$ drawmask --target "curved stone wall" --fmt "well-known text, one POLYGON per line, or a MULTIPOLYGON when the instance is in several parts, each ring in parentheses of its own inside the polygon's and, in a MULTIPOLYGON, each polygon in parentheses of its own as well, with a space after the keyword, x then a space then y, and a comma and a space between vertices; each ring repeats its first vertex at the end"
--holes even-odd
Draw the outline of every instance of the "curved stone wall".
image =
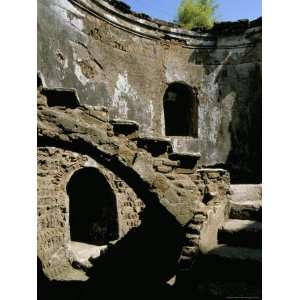
POLYGON ((81 104, 105 105, 113 118, 130 119, 139 122, 143 133, 149 135, 165 135, 164 127, 163 98, 168 85, 174 82, 182 82, 194 88, 198 99, 198 137, 171 137, 175 151, 186 152, 200 152, 202 165, 225 164, 235 178, 247 181, 260 181, 260 141, 256 135, 260 134, 261 110, 261 26, 254 23, 242 23, 233 26, 233 30, 228 30, 229 26, 202 33, 184 30, 165 23, 139 17, 133 14, 122 11, 102 0, 38 0, 38 70, 46 88, 75 88, 81 104))
MULTIPOLYGON (((92 242, 92 248, 85 246, 92 240, 72 237, 72 209, 75 203, 81 203, 80 227, 86 223, 84 234, 90 236, 90 227, 92 234, 106 232, 105 243, 118 238, 117 248, 125 245, 127 249, 136 249, 134 245, 145 247, 138 237, 142 237, 153 245, 158 238, 158 244, 165 243, 170 247, 170 253, 161 245, 158 249, 157 255, 162 258, 159 249, 164 249, 164 255, 174 254, 172 265, 179 263, 182 268, 187 268, 193 263, 195 256, 199 251, 206 252, 216 243, 217 229, 225 217, 229 193, 229 173, 221 169, 196 169, 197 163, 187 164, 184 159, 167 147, 163 147, 163 151, 153 151, 151 139, 140 138, 138 132, 134 135, 121 133, 116 125, 110 124, 106 109, 87 105, 70 108, 62 106, 49 106, 49 99, 44 94, 44 89, 40 88, 38 94, 38 255, 47 276, 52 279, 61 280, 82 280, 87 279, 83 273, 77 270, 74 263, 81 262, 76 253, 84 247, 86 256, 104 244, 101 234, 101 244, 92 242), (78 189, 80 196, 74 198, 69 189, 71 180, 78 171, 92 169, 103 177, 105 184, 97 177, 97 190, 90 194, 85 183, 89 182, 91 178, 75 181, 85 189, 78 189), (176 247, 168 242, 169 237, 180 243, 176 247), (113 198, 104 191, 106 183, 113 198), (97 218, 92 214, 84 213, 97 210, 97 218), (104 206, 95 208, 91 203, 97 203, 104 206), (108 203, 106 197, 113 201, 108 203), (177 253, 172 252, 174 246, 177 253), (95 220, 97 226, 94 232, 95 220)), ((165 145, 166 141, 156 139, 155 144, 165 145)), ((152 247, 147 250, 149 255, 153 255, 152 247)), ((191 160, 191 156, 185 155, 185 159, 191 160)))

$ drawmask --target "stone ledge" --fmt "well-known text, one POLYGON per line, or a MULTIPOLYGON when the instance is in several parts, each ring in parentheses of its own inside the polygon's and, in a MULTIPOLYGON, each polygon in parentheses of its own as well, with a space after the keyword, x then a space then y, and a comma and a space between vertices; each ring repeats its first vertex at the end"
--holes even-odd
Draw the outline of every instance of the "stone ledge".
POLYGON ((261 201, 262 199, 262 185, 260 184, 233 184, 229 187, 231 188, 232 197, 231 197, 234 202, 240 202, 257 201, 255 200, 261 201))
POLYGON ((225 169, 217 168, 216 169, 212 168, 201 168, 197 169, 197 172, 217 172, 226 173, 227 171, 225 169))
POLYGON ((243 231, 256 232, 260 232, 262 229, 261 223, 259 222, 254 221, 250 220, 243 220, 229 219, 223 224, 222 229, 228 232, 238 232, 243 231))
POLYGON ((253 248, 261 248, 262 242, 262 224, 259 222, 248 220, 229 219, 225 222, 221 228, 218 233, 218 239, 219 243, 227 244, 233 246, 253 248))
POLYGON ((230 218, 235 219, 248 220, 252 220, 261 221, 262 219, 262 201, 258 200, 250 201, 234 201, 230 200, 230 218))
POLYGON ((175 153, 175 152, 169 154, 169 159, 176 161, 179 161, 180 163, 179 167, 175 168, 175 171, 178 173, 186 174, 190 174, 194 173, 198 165, 200 157, 201 157, 200 153, 183 153, 185 152, 179 153, 175 153))
POLYGON ((109 121, 112 126, 113 126, 113 130, 115 134, 122 134, 126 136, 131 139, 135 139, 138 138, 138 133, 140 125, 135 121, 131 120, 119 119, 113 119, 109 121))
POLYGON ((140 136, 137 140, 137 146, 146 150, 152 154, 155 157, 170 153, 173 151, 172 145, 170 140, 166 138, 160 137, 151 136, 143 135, 144 136, 140 136))
MULTIPOLYGON (((214 47, 222 48, 228 45, 222 45, 216 42, 216 37, 219 35, 212 31, 201 29, 197 31, 188 30, 179 26, 177 24, 152 18, 144 14, 139 14, 131 11, 127 4, 121 5, 119 3, 114 6, 112 2, 116 3, 118 1, 100 0, 95 1, 87 0, 68 0, 73 4, 83 9, 89 13, 115 26, 138 36, 142 36, 147 38, 159 40, 167 40, 174 39, 184 43, 184 47, 216 48, 214 47)), ((238 45, 243 47, 246 46, 254 44, 246 40, 242 41, 239 39, 238 45)), ((232 29, 227 29, 227 25, 225 25, 225 30, 220 30, 226 32, 232 29)), ((238 25, 230 25, 239 28, 239 22, 231 22, 234 23, 238 23, 238 25)), ((231 35, 237 35, 244 34, 238 32, 231 35)))

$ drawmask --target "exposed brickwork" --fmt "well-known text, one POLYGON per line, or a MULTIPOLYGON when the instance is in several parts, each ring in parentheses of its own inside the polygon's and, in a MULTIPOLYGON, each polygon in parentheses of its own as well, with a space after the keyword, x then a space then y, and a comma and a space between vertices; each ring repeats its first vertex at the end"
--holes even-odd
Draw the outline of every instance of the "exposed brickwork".
MULTIPOLYGON (((50 228, 59 229, 61 233, 60 239, 49 235, 50 242, 39 242, 42 260, 46 263, 49 270, 49 277, 58 278, 54 263, 60 261, 59 265, 70 265, 72 258, 69 254, 67 245, 70 240, 68 224, 68 196, 65 190, 66 184, 75 171, 84 167, 96 167, 105 177, 116 196, 118 216, 119 238, 123 238, 132 228, 141 226, 140 212, 148 205, 159 207, 175 217, 178 223, 185 228, 185 239, 179 264, 180 268, 186 269, 191 267, 198 252, 205 252, 215 243, 217 231, 226 214, 226 207, 228 202, 229 180, 228 172, 220 169, 199 169, 194 172, 195 166, 186 166, 180 161, 168 159, 168 152, 161 153, 161 148, 157 151, 156 146, 161 147, 161 139, 151 138, 152 147, 149 152, 143 148, 139 148, 139 139, 130 139, 122 134, 115 135, 111 124, 107 122, 107 112, 104 108, 80 107, 73 109, 65 109, 57 107, 47 107, 43 97, 39 97, 38 124, 40 144, 44 144, 39 150, 39 195, 43 194, 39 199, 39 231, 41 235, 50 228), (48 251, 44 250, 46 244, 50 247, 48 251), (49 210, 43 208, 48 202, 49 210), (60 259, 53 260, 59 253, 60 259), (94 117, 100 113, 102 117, 94 117), (178 169, 184 169, 179 174, 178 169)), ((182 154, 183 161, 190 158, 182 154)), ((170 150, 167 146, 165 151, 170 150)))
POLYGON ((38 254, 44 265, 46 274, 53 279, 59 279, 64 276, 66 272, 70 272, 70 262, 72 262, 72 257, 68 257, 68 246, 70 242, 69 213, 69 198, 66 190, 66 186, 70 178, 75 171, 81 168, 92 166, 98 168, 106 178, 115 193, 117 202, 118 212, 119 236, 121 238, 132 228, 140 225, 140 219, 139 214, 145 206, 143 202, 138 198, 133 190, 123 181, 119 177, 96 162, 88 156, 79 154, 78 153, 53 147, 39 147, 38 152, 38 204, 37 208, 38 220, 38 254))
POLYGON ((137 196, 133 190, 123 181, 119 179, 115 179, 114 181, 116 193, 117 201, 118 199, 119 223, 120 237, 124 236, 131 228, 137 227, 141 224, 140 215, 141 211, 144 209, 145 205, 137 196))

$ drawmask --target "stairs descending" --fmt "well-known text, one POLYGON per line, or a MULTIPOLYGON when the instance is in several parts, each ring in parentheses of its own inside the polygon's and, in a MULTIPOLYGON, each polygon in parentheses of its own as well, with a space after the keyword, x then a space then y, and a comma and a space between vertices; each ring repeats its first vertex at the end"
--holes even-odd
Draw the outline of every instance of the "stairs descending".
MULTIPOLYGON (((230 202, 230 207, 229 218, 218 231, 218 246, 205 255, 201 256, 193 271, 193 276, 197 283, 197 294, 203 296, 203 299, 227 299, 231 298, 240 299, 254 298, 261 299, 261 212, 262 208, 261 201, 261 185, 231 185, 232 195, 230 202)), ((143 151, 151 153, 153 160, 153 167, 156 171, 161 173, 174 182, 174 189, 177 194, 189 192, 196 193, 195 187, 190 182, 189 175, 194 173, 198 166, 200 153, 195 154, 191 153, 174 153, 171 141, 167 138, 158 136, 148 136, 140 134, 139 129, 139 124, 133 121, 118 119, 114 119, 110 121, 114 135, 120 136, 122 135, 127 137, 133 145, 143 151)), ((201 229, 192 223, 190 230, 194 230, 187 234, 195 234, 196 238, 199 234, 201 229)), ((190 249, 194 249, 191 244, 191 247, 186 247, 185 251, 190 249)))
POLYGON ((169 173, 173 171, 177 174, 193 174, 198 166, 198 162, 200 157, 200 153, 177 153, 173 151, 172 143, 170 139, 166 137, 141 134, 139 130, 139 124, 136 122, 131 120, 115 119, 111 119, 110 123, 112 126, 113 133, 118 136, 120 135, 124 135, 134 143, 135 143, 137 147, 150 153, 155 159, 154 167, 157 171, 165 174, 169 173))
POLYGON ((224 243, 229 244, 233 246, 240 246, 252 248, 261 248, 262 241, 261 240, 261 223, 253 220, 249 220, 229 219, 223 225, 218 234, 218 239, 219 243, 223 244, 224 243))
MULTIPOLYGON (((230 202, 229 218, 218 231, 218 239, 219 245, 207 254, 201 256, 195 266, 192 279, 197 281, 197 294, 204 296, 200 299, 210 299, 214 298, 223 299, 236 298, 234 299, 261 298, 261 215, 262 210, 261 193, 261 185, 232 185, 232 198, 230 202)), ((194 172, 197 170, 200 154, 184 153, 174 153, 171 141, 165 137, 142 136, 139 131, 139 124, 133 121, 127 120, 115 119, 110 121, 107 132, 109 136, 125 136, 124 141, 128 146, 138 150, 139 152, 146 151, 150 153, 153 159, 153 167, 155 171, 164 174, 167 179, 173 181, 174 191, 179 196, 186 193, 198 199, 199 188, 194 186, 199 176, 194 172)), ((201 214, 195 214, 193 221, 187 228, 187 236, 190 235, 189 242, 193 243, 184 249, 184 254, 188 259, 195 254, 194 249, 199 247, 197 239, 202 229, 200 225, 203 217, 201 214)), ((72 249, 79 263, 88 265, 88 259, 92 256, 101 255, 102 249, 86 247, 87 245, 73 244, 72 249)), ((106 122, 109 118, 107 110, 101 108, 97 109, 86 106, 79 109, 87 110, 89 116, 106 122)), ((216 169, 209 172, 207 168, 204 172, 209 173, 208 178, 218 182, 219 174, 215 177, 216 169)), ((71 101, 63 106, 71 109, 78 106, 72 94, 71 101)), ((216 192, 208 190, 208 194, 212 199, 216 192)), ((50 106, 61 106, 61 103, 52 102, 50 106)), ((38 105, 43 105, 44 100, 41 96, 38 105)))
POLYGON ((244 185, 237 184, 239 185, 231 185, 232 194, 232 198, 230 202, 231 209, 230 214, 231 219, 251 220, 255 220, 261 223, 262 215, 262 189, 261 185, 256 185, 248 184, 250 185, 242 184, 244 185))
POLYGON ((261 299, 261 272, 262 256, 261 258, 262 235, 261 217, 262 213, 261 185, 248 185, 231 185, 232 195, 230 202, 230 207, 229 218, 218 231, 218 241, 219 245, 207 254, 201 257, 196 267, 199 273, 204 274, 198 280, 197 293, 208 299, 228 299, 232 298, 237 299, 261 299))
POLYGON ((109 121, 113 127, 113 130, 116 135, 122 134, 126 136, 130 139, 137 138, 139 134, 139 125, 137 122, 129 120, 117 119, 113 119, 109 121))

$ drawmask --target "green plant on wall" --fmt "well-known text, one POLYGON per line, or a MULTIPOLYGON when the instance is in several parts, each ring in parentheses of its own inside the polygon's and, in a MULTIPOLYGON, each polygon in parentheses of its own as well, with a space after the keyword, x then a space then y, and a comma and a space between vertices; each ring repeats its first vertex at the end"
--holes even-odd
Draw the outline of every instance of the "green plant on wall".
POLYGON ((214 26, 215 18, 215 13, 218 6, 216 5, 214 0, 182 0, 178 8, 177 20, 179 24, 183 27, 187 29, 191 29, 196 27, 200 27, 208 29, 214 26))

